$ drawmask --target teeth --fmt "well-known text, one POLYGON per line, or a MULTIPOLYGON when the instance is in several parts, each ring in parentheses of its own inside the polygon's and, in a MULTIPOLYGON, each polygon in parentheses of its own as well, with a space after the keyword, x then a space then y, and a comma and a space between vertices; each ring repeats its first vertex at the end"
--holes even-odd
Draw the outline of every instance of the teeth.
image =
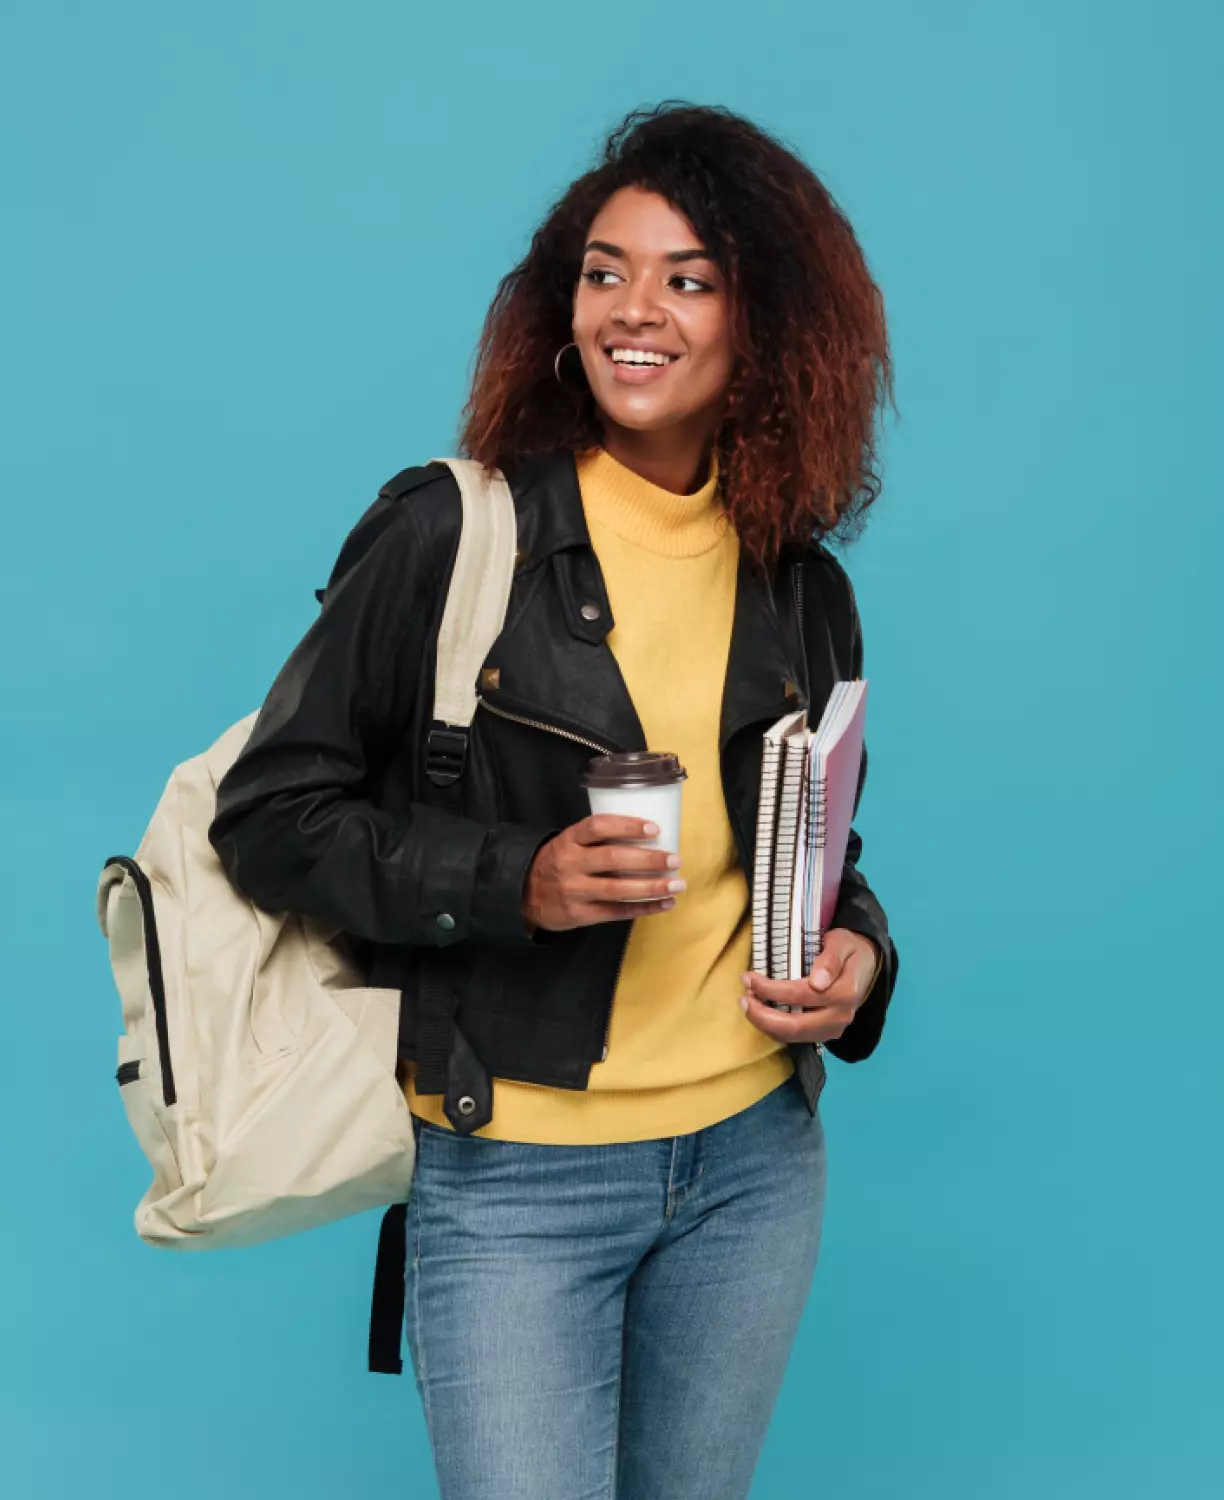
POLYGON ((614 362, 630 364, 638 364, 661 365, 668 363, 672 357, 651 351, 632 349, 614 348, 609 352, 614 362))

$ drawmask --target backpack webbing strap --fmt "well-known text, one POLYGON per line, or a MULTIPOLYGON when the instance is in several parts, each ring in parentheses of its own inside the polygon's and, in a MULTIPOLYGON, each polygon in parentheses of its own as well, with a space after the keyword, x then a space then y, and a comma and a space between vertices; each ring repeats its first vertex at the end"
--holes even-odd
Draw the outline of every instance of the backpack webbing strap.
MULTIPOLYGON (((476 711, 476 677, 504 622, 512 582, 517 538, 516 512, 509 487, 499 470, 487 471, 478 461, 443 458, 454 474, 460 489, 462 516, 460 538, 438 636, 433 717, 426 748, 425 774, 441 792, 442 805, 457 813, 462 811, 459 783, 466 757, 469 730, 476 711)), ((401 1375, 407 1253, 407 1204, 397 1203, 387 1208, 381 1221, 373 1287, 369 1336, 369 1371, 401 1375)), ((452 977, 453 956, 439 949, 421 953, 417 1024, 417 1089, 424 1093, 445 1093, 457 998, 452 977)))
POLYGON ((406 1240, 407 1203, 395 1203, 386 1210, 381 1221, 374 1280, 369 1336, 369 1370, 373 1373, 402 1374, 401 1343, 405 1312, 406 1240))
POLYGON ((509 486, 499 470, 488 471, 475 459, 432 459, 449 465, 459 486, 462 505, 462 528, 437 643, 433 720, 427 744, 426 771, 431 781, 441 787, 453 785, 462 773, 470 727, 476 711, 476 678, 504 620, 512 581, 517 536, 516 515, 509 486))
POLYGON ((457 999, 452 981, 453 970, 446 953, 439 952, 422 953, 418 968, 418 995, 416 1029, 416 1046, 417 1068, 415 1081, 417 1090, 423 1093, 443 1093, 446 1088, 448 1060, 457 999))
MULTIPOLYGON (((442 804, 452 811, 462 811, 458 783, 463 770, 470 728, 477 706, 476 683, 481 666, 502 628, 509 599, 517 539, 517 520, 512 496, 504 475, 469 459, 442 458, 454 474, 460 490, 462 516, 460 536, 437 641, 433 721, 427 742, 426 775, 443 793, 442 804)), ((450 956, 440 951, 422 954, 417 1023, 417 1088, 424 1093, 444 1093, 456 1003, 450 956)))

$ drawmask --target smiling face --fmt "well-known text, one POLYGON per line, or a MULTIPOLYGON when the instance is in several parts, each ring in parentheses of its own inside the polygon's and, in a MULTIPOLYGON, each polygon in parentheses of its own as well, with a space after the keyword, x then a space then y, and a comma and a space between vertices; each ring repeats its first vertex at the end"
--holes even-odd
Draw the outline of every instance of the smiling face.
POLYGON ((681 449, 703 448, 718 426, 734 364, 729 300, 724 276, 701 244, 687 218, 662 197, 639 187, 626 187, 610 197, 590 224, 573 309, 573 333, 590 387, 603 418, 606 447, 666 444, 681 449))

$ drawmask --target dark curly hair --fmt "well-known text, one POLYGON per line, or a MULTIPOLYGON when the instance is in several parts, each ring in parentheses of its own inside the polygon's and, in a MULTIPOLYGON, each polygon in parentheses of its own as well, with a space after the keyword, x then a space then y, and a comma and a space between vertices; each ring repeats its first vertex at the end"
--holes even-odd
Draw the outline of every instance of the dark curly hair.
POLYGON ((599 413, 589 392, 560 385, 553 374, 556 351, 571 339, 572 301, 589 226, 607 198, 631 185, 656 192, 684 214, 727 278, 735 359, 726 412, 716 437, 722 495, 747 555, 769 567, 783 547, 826 532, 847 539, 880 491, 877 457, 877 413, 885 400, 895 405, 883 300, 844 212, 811 169, 772 135, 728 109, 668 101, 629 113, 608 138, 598 164, 568 187, 534 234, 527 255, 500 283, 484 323, 460 436, 462 450, 490 466, 562 446, 579 451, 600 443, 599 413))

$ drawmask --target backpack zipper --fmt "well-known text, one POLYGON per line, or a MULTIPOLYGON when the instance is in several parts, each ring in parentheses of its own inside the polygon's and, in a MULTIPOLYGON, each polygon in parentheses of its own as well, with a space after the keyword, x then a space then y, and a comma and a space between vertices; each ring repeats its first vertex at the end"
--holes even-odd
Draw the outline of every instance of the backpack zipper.
MULTIPOLYGON (((530 727, 559 736, 590 749, 599 754, 615 753, 609 747, 551 724, 513 713, 489 703, 484 697, 478 696, 476 704, 496 716, 530 727)), ((609 1041, 613 1007, 611 1002, 608 1006, 600 1061, 605 1061, 608 1054, 609 1041)), ((628 942, 627 933, 619 959, 612 989, 613 997, 619 981, 628 942)))

